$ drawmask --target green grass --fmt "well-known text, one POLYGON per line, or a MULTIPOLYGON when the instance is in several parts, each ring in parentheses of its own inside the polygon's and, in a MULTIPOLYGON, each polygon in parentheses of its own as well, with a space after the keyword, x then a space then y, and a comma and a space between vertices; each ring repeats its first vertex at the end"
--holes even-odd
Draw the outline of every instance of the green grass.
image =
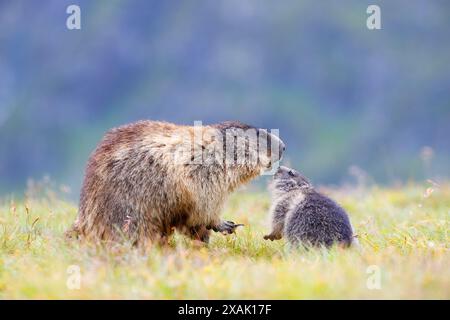
POLYGON ((230 198, 225 209, 224 217, 247 225, 230 236, 214 234, 208 247, 198 245, 178 235, 173 238, 168 248, 154 248, 144 253, 125 245, 109 250, 96 246, 64 242, 63 233, 74 220, 77 210, 74 204, 65 202, 52 196, 30 197, 19 203, 5 199, 0 206, 0 298, 24 299, 89 299, 93 298, 164 299, 209 299, 213 298, 236 299, 311 299, 404 298, 408 299, 425 298, 450 299, 450 261, 448 236, 450 207, 450 185, 446 184, 425 192, 428 185, 409 185, 397 188, 345 189, 330 189, 324 190, 348 210, 360 242, 360 249, 303 250, 290 250, 284 241, 272 242, 263 240, 262 236, 270 230, 267 214, 269 199, 268 194, 239 192, 230 198), (378 266, 381 276, 380 289, 368 289, 367 282, 371 275, 367 273, 368 266, 378 266), (80 289, 69 289, 66 282, 74 278, 68 272, 71 265, 79 266, 81 274, 80 289))

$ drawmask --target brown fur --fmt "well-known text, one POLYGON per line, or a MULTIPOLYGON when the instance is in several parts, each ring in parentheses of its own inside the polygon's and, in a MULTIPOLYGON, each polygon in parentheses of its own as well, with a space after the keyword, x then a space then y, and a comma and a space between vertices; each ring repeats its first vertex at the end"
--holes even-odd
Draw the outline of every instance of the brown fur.
MULTIPOLYGON (((177 229, 192 238, 207 242, 209 238, 209 229, 221 225, 220 213, 227 195, 240 185, 259 175, 268 163, 260 160, 257 164, 226 164, 220 154, 226 151, 219 142, 225 129, 235 128, 246 129, 251 127, 237 122, 226 122, 216 125, 200 127, 202 139, 194 141, 194 127, 177 125, 170 123, 150 121, 141 121, 109 130, 88 160, 80 198, 79 214, 72 228, 68 233, 85 239, 112 241, 130 240, 136 244, 158 241, 164 242, 177 229), (190 162, 193 158, 203 160, 198 165, 190 162)), ((255 152, 256 146, 250 143, 246 153, 255 152)))

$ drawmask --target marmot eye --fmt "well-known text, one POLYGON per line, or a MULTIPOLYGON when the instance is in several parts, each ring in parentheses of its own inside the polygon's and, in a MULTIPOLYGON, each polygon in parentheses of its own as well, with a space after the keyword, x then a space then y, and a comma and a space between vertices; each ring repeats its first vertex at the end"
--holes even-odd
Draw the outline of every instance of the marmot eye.
POLYGON ((290 176, 294 177, 295 175, 293 171, 291 170, 288 172, 290 176))

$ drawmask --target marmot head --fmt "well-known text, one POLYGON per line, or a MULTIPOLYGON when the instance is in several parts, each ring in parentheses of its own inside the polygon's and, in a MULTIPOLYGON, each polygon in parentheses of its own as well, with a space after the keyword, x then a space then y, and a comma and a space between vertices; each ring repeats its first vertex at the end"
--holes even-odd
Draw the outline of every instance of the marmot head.
POLYGON ((295 190, 305 190, 312 189, 312 185, 308 179, 299 172, 293 169, 284 166, 280 166, 273 178, 272 189, 276 194, 283 194, 290 191, 295 190))
POLYGON ((223 162, 227 168, 240 168, 257 169, 259 172, 270 169, 274 164, 280 160, 285 149, 285 145, 277 135, 271 133, 264 129, 254 127, 238 121, 226 121, 212 126, 213 128, 218 129, 218 133, 221 137, 221 141, 223 146, 223 162))
POLYGON ((223 172, 227 183, 227 188, 231 190, 265 172, 270 171, 275 164, 280 160, 285 149, 285 145, 277 135, 264 129, 257 128, 237 121, 228 121, 206 126, 196 125, 187 128, 179 127, 180 133, 176 135, 171 144, 173 149, 171 153, 177 163, 190 168, 190 175, 206 171, 208 176, 217 172, 223 172))

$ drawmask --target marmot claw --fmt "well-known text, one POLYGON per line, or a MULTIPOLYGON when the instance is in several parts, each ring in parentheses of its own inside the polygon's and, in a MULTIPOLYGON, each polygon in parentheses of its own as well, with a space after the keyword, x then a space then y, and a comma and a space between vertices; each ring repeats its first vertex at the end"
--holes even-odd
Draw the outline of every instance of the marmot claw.
POLYGON ((236 228, 240 226, 244 226, 244 224, 235 224, 234 222, 230 221, 222 221, 218 226, 212 227, 213 231, 218 232, 220 232, 224 234, 230 234, 234 233, 236 228))

